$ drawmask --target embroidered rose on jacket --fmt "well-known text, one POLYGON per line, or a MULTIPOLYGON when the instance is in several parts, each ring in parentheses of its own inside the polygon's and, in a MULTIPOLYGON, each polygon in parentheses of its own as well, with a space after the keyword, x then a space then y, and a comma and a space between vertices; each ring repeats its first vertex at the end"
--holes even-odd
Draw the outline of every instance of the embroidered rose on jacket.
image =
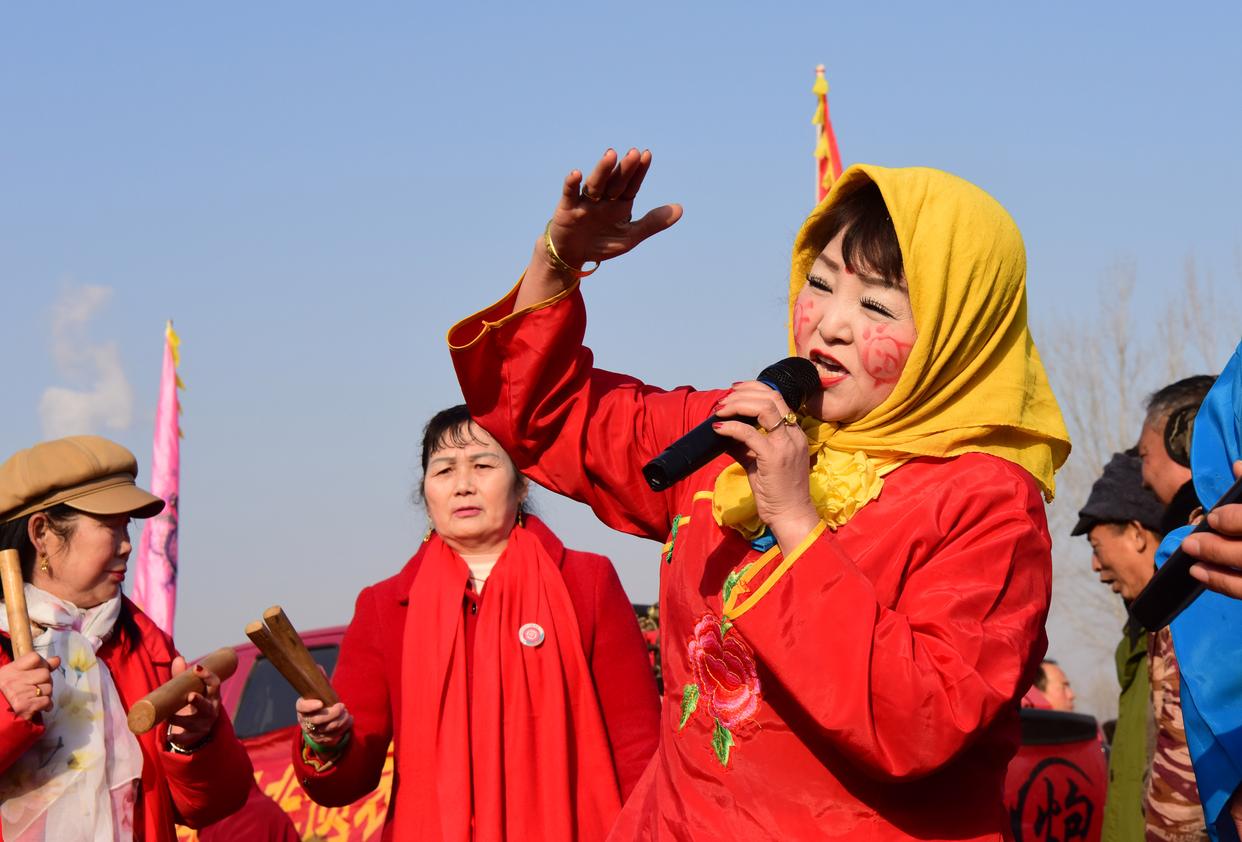
POLYGON ((722 623, 714 616, 708 613, 696 625, 689 647, 692 669, 701 697, 707 704, 709 712, 727 728, 731 730, 753 716, 758 706, 760 695, 760 685, 752 651, 748 645, 739 635, 721 634, 722 623))
POLYGON ((699 620, 688 643, 687 653, 694 682, 684 685, 679 730, 684 727, 691 715, 702 705, 715 722, 712 739, 713 749, 722 765, 727 765, 735 728, 752 718, 757 710, 761 696, 761 687, 752 650, 740 636, 727 633, 732 626, 709 612, 699 620))

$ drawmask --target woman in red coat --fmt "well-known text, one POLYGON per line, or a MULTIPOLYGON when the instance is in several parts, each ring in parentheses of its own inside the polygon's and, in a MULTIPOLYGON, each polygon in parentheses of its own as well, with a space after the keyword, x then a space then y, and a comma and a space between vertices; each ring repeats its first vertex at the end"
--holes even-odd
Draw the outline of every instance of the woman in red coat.
POLYGON ((219 679, 199 666, 207 692, 188 694, 186 706, 167 722, 136 738, 127 728, 126 712, 136 701, 186 668, 171 639, 119 592, 131 549, 127 526, 132 517, 152 517, 164 507, 163 501, 135 486, 136 463, 132 453, 116 443, 91 435, 45 442, 15 454, 0 467, 0 547, 18 551, 35 650, 14 660, 6 613, 0 617, 0 821, 3 842, 84 842, 88 840, 174 842, 177 823, 197 828, 227 816, 244 805, 254 772, 218 700, 219 679))
POLYGON ((652 755, 658 740, 658 698, 637 619, 607 558, 566 549, 543 523, 523 511, 528 486, 502 448, 458 406, 436 414, 423 436, 421 492, 431 525, 421 548, 397 575, 361 591, 332 680, 342 702, 325 710, 319 701, 300 699, 297 706, 303 730, 295 745, 295 763, 305 790, 321 805, 345 805, 373 789, 379 781, 390 742, 394 742, 395 772, 385 840, 602 840, 652 755))
POLYGON ((667 205, 631 222, 633 201, 650 163, 650 153, 608 151, 589 177, 573 171, 522 280, 503 300, 453 327, 448 338, 467 404, 528 476, 550 489, 586 502, 614 528, 664 542, 660 565, 665 700, 660 748, 613 831, 612 839, 1001 839, 1008 835, 1002 788, 1007 764, 1019 744, 1018 704, 1044 653, 1052 565, 1043 502, 1069 449, 1065 429, 1025 322, 1025 255, 1018 230, 1002 207, 978 188, 943 171, 856 166, 847 171, 804 226, 795 244, 790 279, 790 350, 813 363, 819 381, 802 406, 787 407, 778 392, 754 380, 714 391, 663 390, 593 366, 584 338, 583 265, 619 255, 678 220, 681 208, 667 205), (640 472, 645 463, 712 413, 731 450, 661 493, 651 491, 640 472))

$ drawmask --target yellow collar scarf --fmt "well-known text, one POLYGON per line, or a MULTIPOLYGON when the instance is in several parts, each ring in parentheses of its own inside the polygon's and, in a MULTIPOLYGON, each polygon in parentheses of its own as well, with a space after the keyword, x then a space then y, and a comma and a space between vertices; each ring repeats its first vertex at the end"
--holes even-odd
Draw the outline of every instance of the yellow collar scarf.
MULTIPOLYGON (((801 422, 810 442, 812 499, 825 522, 835 530, 881 493, 884 475, 917 456, 949 458, 971 452, 990 453, 1027 469, 1050 501, 1055 491, 1054 472, 1066 461, 1070 447, 1068 435, 1027 324, 1026 259, 1020 232, 1004 208, 981 189, 951 174, 928 168, 893 169, 857 164, 848 169, 802 227, 794 246, 789 294, 790 324, 794 302, 823 243, 809 239, 816 221, 844 194, 871 181, 877 183, 892 218, 900 246, 918 335, 896 387, 886 400, 862 419, 844 427, 806 417, 801 422)), ((734 463, 717 477, 712 505, 717 521, 753 538, 764 531, 744 470, 734 463)))

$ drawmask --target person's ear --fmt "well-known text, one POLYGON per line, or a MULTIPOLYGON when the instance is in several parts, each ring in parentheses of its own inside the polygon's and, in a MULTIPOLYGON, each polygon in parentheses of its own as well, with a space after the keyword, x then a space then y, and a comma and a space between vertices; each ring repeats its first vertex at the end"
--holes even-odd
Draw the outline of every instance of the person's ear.
POLYGON ((27 531, 28 537, 38 556, 47 556, 47 536, 49 532, 47 516, 42 512, 37 512, 30 517, 27 523, 27 531))
POLYGON ((1145 553, 1149 545, 1149 536, 1147 530, 1137 521, 1130 521, 1127 525, 1127 531, 1130 535, 1130 539, 1132 543, 1134 550, 1140 553, 1145 553))

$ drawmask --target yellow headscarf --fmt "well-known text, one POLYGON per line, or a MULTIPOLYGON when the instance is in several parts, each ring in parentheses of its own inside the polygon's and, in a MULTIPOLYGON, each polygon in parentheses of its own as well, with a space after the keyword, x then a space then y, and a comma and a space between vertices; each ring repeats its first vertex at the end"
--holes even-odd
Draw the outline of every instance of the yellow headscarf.
MULTIPOLYGON (((840 197, 872 180, 879 187, 898 236, 918 336, 897 384, 887 399, 861 420, 842 426, 807 417, 801 421, 812 452, 811 493, 820 515, 835 530, 882 492, 883 476, 915 456, 952 457, 971 452, 987 452, 1021 466, 1034 477, 1050 501, 1055 491, 1054 475, 1070 451, 1069 437, 1027 325, 1025 249, 1018 228, 1003 207, 981 189, 951 174, 928 168, 889 169, 868 164, 849 167, 801 228, 793 250, 789 301, 791 326, 794 303, 823 244, 809 239, 816 223, 840 197)), ((713 505, 717 521, 753 538, 764 530, 743 468, 733 464, 716 479, 713 505)))

